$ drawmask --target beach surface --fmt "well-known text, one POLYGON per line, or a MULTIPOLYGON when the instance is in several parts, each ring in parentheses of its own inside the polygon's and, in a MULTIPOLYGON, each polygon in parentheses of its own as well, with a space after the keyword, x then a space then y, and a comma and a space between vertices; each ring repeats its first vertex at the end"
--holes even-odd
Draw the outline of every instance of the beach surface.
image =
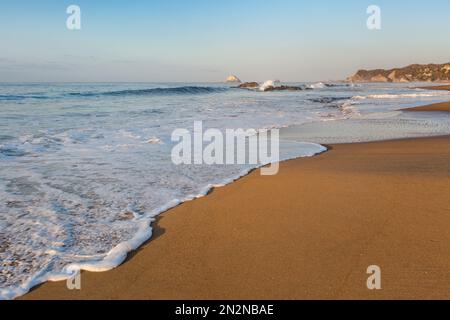
POLYGON ((437 86, 433 86, 421 87, 421 89, 432 90, 444 90, 449 91, 450 89, 450 85, 439 85, 437 86))
POLYGON ((392 299, 450 299, 450 137, 439 137, 381 142, 333 145, 328 152, 315 157, 298 159, 281 163, 279 174, 274 176, 261 176, 258 170, 232 184, 216 189, 207 196, 181 205, 161 215, 154 225, 154 234, 151 240, 130 256, 127 262, 113 270, 101 273, 82 272, 80 290, 68 290, 65 282, 48 282, 33 290, 21 299, 392 299), (368 290, 366 284, 368 276, 366 268, 374 264, 381 268, 382 290, 368 290))
POLYGON ((411 111, 415 112, 420 111, 435 111, 446 112, 450 112, 450 102, 441 102, 443 103, 438 103, 429 105, 411 108, 403 109, 403 111, 411 111))
MULTIPOLYGON (((440 102, 442 103, 438 103, 422 106, 410 108, 402 109, 402 111, 411 111, 415 112, 420 111, 429 111, 446 112, 450 112, 450 102, 440 102)), ((437 90, 450 91, 450 85, 437 85, 439 86, 434 86, 422 87, 419 89, 433 90, 437 90)))

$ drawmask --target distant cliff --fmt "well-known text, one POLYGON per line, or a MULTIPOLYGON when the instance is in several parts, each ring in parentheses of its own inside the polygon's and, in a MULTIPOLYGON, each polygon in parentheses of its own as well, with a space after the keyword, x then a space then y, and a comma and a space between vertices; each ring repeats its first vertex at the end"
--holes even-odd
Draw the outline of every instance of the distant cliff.
POLYGON ((354 75, 348 78, 347 80, 353 82, 427 82, 450 81, 450 62, 445 64, 433 64, 423 65, 415 64, 402 68, 398 68, 387 70, 383 69, 367 70, 360 70, 354 75))

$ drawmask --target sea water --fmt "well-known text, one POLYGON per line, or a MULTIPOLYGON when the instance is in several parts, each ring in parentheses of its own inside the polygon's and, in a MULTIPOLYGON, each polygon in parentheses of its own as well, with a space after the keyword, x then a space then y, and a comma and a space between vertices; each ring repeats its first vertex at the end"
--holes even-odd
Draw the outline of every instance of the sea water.
POLYGON ((94 271, 108 270, 123 262, 128 252, 135 249, 151 237, 151 223, 158 214, 185 201, 204 195, 213 187, 229 183, 252 170, 255 165, 174 165, 171 160, 171 133, 178 128, 191 130, 195 121, 203 121, 205 128, 230 129, 254 129, 287 128, 281 133, 280 154, 282 159, 311 156, 327 150, 320 143, 368 141, 382 139, 450 134, 450 117, 440 113, 406 113, 397 110, 401 108, 449 100, 449 92, 413 89, 417 84, 372 84, 356 85, 337 82, 288 84, 301 86, 306 90, 291 92, 268 92, 237 89, 225 84, 147 83, 63 84, 0 84, 0 299, 10 299, 21 295, 42 281, 66 279, 73 267, 94 271))

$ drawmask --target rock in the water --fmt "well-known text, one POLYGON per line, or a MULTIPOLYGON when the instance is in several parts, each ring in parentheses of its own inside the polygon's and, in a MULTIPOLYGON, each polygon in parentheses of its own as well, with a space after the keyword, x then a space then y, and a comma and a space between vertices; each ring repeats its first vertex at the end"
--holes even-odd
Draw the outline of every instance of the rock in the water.
POLYGON ((246 89, 257 89, 259 88, 259 84, 256 82, 246 82, 241 84, 237 87, 239 88, 246 89))
POLYGON ((241 83, 241 81, 238 77, 234 75, 230 75, 226 80, 226 82, 231 83, 241 83))
POLYGON ((301 87, 293 86, 287 86, 283 85, 281 86, 269 86, 263 89, 262 91, 266 92, 275 91, 298 91, 305 90, 301 87))

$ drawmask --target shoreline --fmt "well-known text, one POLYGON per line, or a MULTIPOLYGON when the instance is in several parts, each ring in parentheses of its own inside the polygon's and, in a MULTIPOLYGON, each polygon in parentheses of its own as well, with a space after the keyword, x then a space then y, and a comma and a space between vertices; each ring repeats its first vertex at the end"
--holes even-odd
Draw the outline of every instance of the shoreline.
MULTIPOLYGON (((156 217, 155 221, 151 225, 153 230, 153 234, 151 238, 145 242, 135 250, 129 252, 127 257, 123 263, 111 271, 104 271, 107 273, 111 272, 124 266, 131 262, 133 257, 135 256, 150 243, 153 243, 160 235, 159 223, 164 216, 173 211, 177 211, 178 208, 184 206, 193 201, 187 201, 163 212, 156 217)), ((450 140, 450 137, 446 136, 442 137, 418 138, 411 138, 380 141, 345 144, 322 145, 328 149, 325 153, 330 153, 337 147, 349 145, 367 145, 381 143, 409 143, 406 141, 415 141, 425 139, 446 139, 450 140)), ((49 287, 52 282, 47 282, 32 288, 30 293, 18 298, 21 299, 26 299, 34 297, 38 299, 51 299, 52 294, 48 292, 49 296, 45 297, 48 294, 38 294, 37 291, 44 291, 43 287, 49 287)), ((241 180, 247 179, 247 177, 257 174, 254 172, 261 170, 256 168, 252 170, 247 174, 233 180, 234 181, 222 187, 212 187, 210 191, 204 196, 209 198, 209 195, 215 193, 220 189, 225 189, 229 186, 236 184, 241 180)), ((442 103, 440 104, 432 105, 414 108, 402 109, 402 111, 444 111, 436 107, 436 105, 444 105, 446 109, 450 106, 450 103, 442 103)), ((292 160, 286 160, 281 162, 281 166, 292 161, 301 161, 307 158, 299 158, 292 160)), ((318 154, 312 158, 316 159, 322 155, 322 153, 318 154)), ((83 279, 85 274, 91 274, 83 271, 83 279)), ((200 201, 203 197, 193 200, 200 201)), ((84 296, 84 298, 91 299, 88 297, 84 296)), ((99 273, 94 273, 95 275, 99 275, 99 273)))
MULTIPOLYGON (((428 290, 411 292, 407 291, 391 292, 387 290, 372 294, 359 283, 359 289, 353 287, 345 294, 332 285, 324 282, 330 275, 343 273, 352 275, 351 267, 334 269, 316 265, 323 260, 327 264, 332 262, 327 256, 331 255, 340 260, 333 251, 329 252, 327 248, 340 245, 325 240, 330 230, 341 230, 367 243, 365 232, 373 236, 370 226, 371 222, 390 220, 386 215, 361 217, 350 211, 351 219, 341 212, 341 207, 347 207, 344 189, 337 178, 327 178, 321 171, 344 178, 348 175, 361 182, 370 176, 370 184, 374 183, 370 167, 367 163, 348 159, 343 162, 340 158, 368 156, 372 148, 384 150, 382 158, 371 159, 383 167, 390 167, 389 161, 384 160, 386 148, 394 152, 404 148, 417 150, 416 143, 432 153, 436 144, 445 144, 446 156, 450 155, 450 137, 427 138, 331 145, 329 151, 312 158, 301 158, 282 162, 279 176, 265 178, 258 175, 259 169, 225 187, 213 189, 208 196, 184 203, 160 215, 152 226, 154 231, 152 239, 130 254, 126 261, 116 269, 101 273, 82 272, 82 291, 69 291, 65 286, 65 282, 46 282, 19 299, 247 299, 254 298, 261 299, 384 298, 390 297, 415 298, 432 296, 438 298, 449 297, 449 293, 435 289, 443 286, 434 279, 422 278, 422 281, 433 281, 434 294, 428 290), (316 185, 327 181, 317 191, 324 188, 330 189, 329 183, 337 184, 331 193, 335 202, 338 195, 344 197, 344 203, 333 205, 331 210, 347 221, 343 224, 327 212, 328 206, 324 204, 313 210, 297 210, 305 216, 298 217, 289 213, 283 200, 298 198, 292 191, 306 186, 302 183, 297 184, 291 179, 297 175, 310 175, 313 170, 314 179, 299 179, 316 185), (284 283, 281 291, 275 291, 262 283, 267 275, 284 283), (285 261, 282 265, 272 262, 265 266, 263 261, 271 261, 272 254, 285 261), (319 251, 319 260, 312 251, 301 243, 308 243, 319 251), (270 210, 260 208, 261 201, 270 206, 273 201, 278 204, 270 210), (281 218, 283 227, 277 233, 272 231, 273 224, 278 225, 281 218), (296 274, 295 260, 299 269, 306 268, 309 274, 296 274), (324 161, 339 162, 339 166, 323 166, 324 161), (296 225, 296 219, 308 221, 307 226, 296 225), (351 231, 354 227, 365 229, 355 236, 351 231), (262 270, 253 272, 253 265, 260 265, 262 270), (290 281, 297 284, 302 291, 290 285, 290 281), (300 233, 293 232, 292 227, 302 229, 300 233), (292 272, 292 278, 279 275, 292 272), (291 242, 299 246, 299 254, 291 242), (313 260, 312 264, 305 260, 307 256, 313 260), (271 197, 272 201, 264 201, 264 197, 271 197), (260 289, 255 291, 248 289, 255 286, 260 289), (247 255, 256 260, 247 261, 247 255), (265 219, 261 222, 259 215, 263 215, 265 219), (284 229, 289 235, 281 235, 284 229), (262 185, 264 190, 255 189, 262 185), (314 218, 313 213, 322 217, 314 218), (223 289, 232 284, 233 288, 223 289), (274 211, 275 216, 266 211, 274 211), (320 245, 311 240, 316 239, 320 245), (253 284, 249 288, 247 282, 253 284), (315 281, 309 280, 310 275, 315 281), (393 144, 397 147, 391 150, 393 144)), ((389 190, 402 181, 397 178, 399 167, 377 183, 389 190), (390 178, 396 180, 393 185, 387 182, 390 178)), ((357 253, 351 250, 359 245, 346 239, 339 239, 350 247, 350 258, 357 253)), ((445 258, 445 266, 450 268, 450 256, 441 254, 427 259, 445 258)), ((320 191, 304 197, 303 201, 308 202, 320 196, 320 191)), ((424 179, 420 170, 414 170, 408 174, 418 175, 424 179)), ((287 206, 293 210, 302 203, 295 203, 287 206)), ((444 179, 447 184, 449 173, 444 171, 444 179)), ((373 249, 379 254, 387 247, 373 249)), ((428 248, 419 254, 425 254, 434 248, 428 248)), ((400 163, 408 159, 402 154, 400 163)), ((427 159, 429 155, 425 154, 419 162, 427 159)), ((345 253, 346 248, 339 248, 338 252, 345 253)), ((420 195, 412 195, 411 202, 420 195)), ((363 194, 364 198, 370 199, 369 194, 363 194)), ((435 232, 437 238, 443 235, 435 232)), ((435 179, 427 179, 433 184, 435 179)), ((363 272, 358 277, 366 277, 363 272)), ((420 230, 414 231, 421 236, 420 230)), ((429 154, 434 159, 437 155, 429 154)), ((341 261, 345 266, 348 261, 341 261)), ((415 161, 407 160, 407 164, 415 161)))
MULTIPOLYGON (((450 112, 450 102, 439 102, 441 103, 436 103, 417 107, 400 109, 399 111, 417 112, 421 111, 442 112, 450 112)), ((450 91, 450 85, 438 85, 436 86, 420 87, 417 89, 431 90, 446 91, 450 91)))
POLYGON ((418 112, 450 112, 450 102, 440 102, 442 103, 437 103, 428 105, 415 107, 411 108, 402 109, 399 111, 418 112))

